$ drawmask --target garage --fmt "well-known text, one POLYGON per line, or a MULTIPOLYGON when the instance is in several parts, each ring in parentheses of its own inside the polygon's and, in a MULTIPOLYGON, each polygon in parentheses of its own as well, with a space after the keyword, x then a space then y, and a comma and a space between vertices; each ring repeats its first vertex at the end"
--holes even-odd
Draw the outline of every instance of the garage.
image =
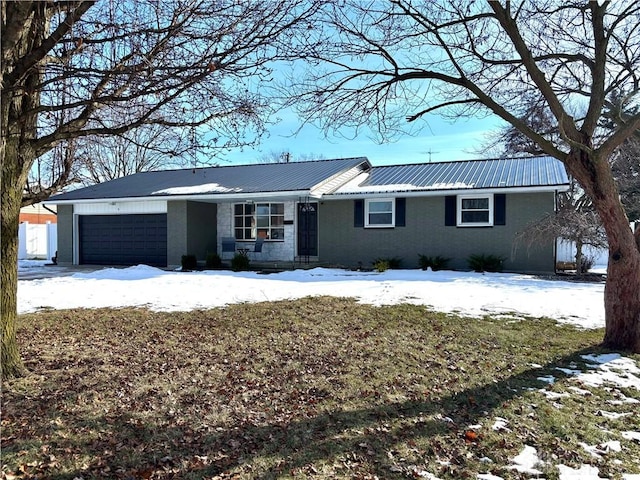
POLYGON ((130 214, 128 215, 82 215, 78 216, 79 242, 79 264, 107 265, 132 265, 143 264, 160 267, 167 267, 167 214, 130 214))

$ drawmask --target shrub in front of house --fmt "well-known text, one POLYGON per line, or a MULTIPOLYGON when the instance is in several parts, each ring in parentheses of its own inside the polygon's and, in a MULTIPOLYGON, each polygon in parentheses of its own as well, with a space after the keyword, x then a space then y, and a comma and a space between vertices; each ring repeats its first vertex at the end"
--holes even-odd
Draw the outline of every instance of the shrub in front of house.
POLYGON ((398 269, 401 267, 402 259, 398 257, 394 257, 390 258, 378 258, 373 261, 373 266, 375 270, 379 272, 383 272, 389 269, 398 269))
POLYGON ((216 253, 211 253, 206 256, 205 265, 207 269, 217 269, 221 268, 222 264, 222 261, 220 256, 216 253))
POLYGON ((389 264, 388 260, 380 259, 378 259, 373 262, 374 271, 375 270, 378 272, 383 272, 389 269, 389 264))
POLYGON ((503 263, 507 258, 490 254, 475 254, 469 256, 467 260, 469 267, 476 272, 501 272, 503 268, 503 263))
POLYGON ((191 254, 186 254, 188 255, 183 255, 181 258, 181 262, 182 270, 185 271, 196 270, 197 268, 197 261, 196 256, 191 254))
POLYGON ((581 271, 585 273, 587 273, 594 266, 595 262, 595 257, 588 255, 583 255, 581 261, 581 267, 582 265, 581 271))
POLYGON ((451 259, 449 258, 438 255, 434 256, 419 255, 419 265, 422 270, 426 270, 429 268, 434 271, 443 270, 447 268, 448 264, 451 259))
POLYGON ((231 261, 231 269, 234 271, 244 271, 249 270, 250 266, 250 261, 247 255, 242 253, 236 253, 231 261))

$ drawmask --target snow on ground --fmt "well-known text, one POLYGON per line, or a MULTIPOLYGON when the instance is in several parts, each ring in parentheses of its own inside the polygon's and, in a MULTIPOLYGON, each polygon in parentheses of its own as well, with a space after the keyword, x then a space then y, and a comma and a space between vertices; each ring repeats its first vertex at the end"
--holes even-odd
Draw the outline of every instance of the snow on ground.
POLYGON ((508 468, 517 470, 518 472, 533 476, 541 475, 543 472, 534 467, 539 466, 542 462, 538 457, 536 449, 531 446, 525 445, 522 451, 515 457, 511 461, 513 465, 508 468))
MULTIPOLYGON (((604 327, 603 284, 547 280, 533 276, 516 274, 407 270, 391 270, 381 273, 319 268, 264 275, 253 272, 207 271, 203 272, 169 272, 143 265, 127 268, 108 268, 78 271, 62 267, 46 266, 40 261, 20 261, 19 269, 18 308, 20 314, 46 308, 54 309, 141 306, 164 311, 184 311, 209 308, 235 303, 293 299, 308 296, 328 295, 357 298, 361 302, 375 305, 392 304, 403 302, 430 306, 435 310, 471 316, 496 315, 547 317, 588 328, 604 327)), ((570 369, 558 369, 582 386, 594 388, 623 388, 640 392, 640 369, 632 359, 616 354, 582 356, 588 365, 589 372, 570 369)), ((541 462, 534 447, 526 446, 512 461, 511 469, 529 476, 538 476, 541 462)), ((640 442, 640 432, 626 431, 599 446, 584 444, 584 448, 595 456, 618 450, 622 441, 640 442)), ((558 464, 560 480, 600 480, 598 468, 584 465, 577 469, 558 464)), ((507 420, 497 417, 486 428, 508 431, 507 420)), ((640 401, 617 392, 619 400, 609 402, 612 406, 640 401)), ((477 475, 477 480, 502 480, 501 476, 486 473, 477 475)), ((575 395, 588 395, 590 391, 571 385, 568 391, 575 395)), ((623 475, 623 480, 640 480, 640 474, 623 475)), ((549 401, 560 401, 566 394, 548 396, 549 401)), ((539 378, 552 384, 557 380, 553 375, 539 378)), ((419 476, 434 479, 438 478, 427 472, 419 472, 419 476)), ((614 412, 600 412, 604 416, 624 415, 614 412)))
POLYGON ((128 268, 106 268, 94 270, 76 271, 55 266, 44 267, 42 262, 20 262, 19 269, 23 278, 46 277, 19 281, 18 310, 23 313, 45 308, 53 309, 141 306, 164 311, 182 311, 215 307, 235 303, 292 299, 308 296, 328 295, 357 298, 361 302, 376 305, 407 303, 427 305, 438 311, 477 317, 489 314, 496 315, 547 317, 589 328, 604 327, 603 284, 547 280, 530 275, 495 273, 407 270, 389 270, 385 272, 363 272, 322 268, 267 274, 251 272, 210 271, 198 272, 170 272, 142 265, 128 268))
MULTIPOLYGON (((640 392, 640 370, 632 359, 623 357, 618 354, 582 355, 590 372, 584 373, 580 371, 563 369, 563 373, 570 375, 571 381, 594 388, 601 388, 616 389, 616 394, 624 399, 638 401, 629 397, 625 397, 617 388, 626 388, 640 392)), ((640 432, 632 431, 625 431, 616 433, 610 431, 612 439, 594 446, 583 442, 581 446, 595 457, 601 457, 608 454, 623 452, 623 447, 621 441, 640 442, 640 432)), ((525 445, 520 453, 515 457, 511 459, 511 465, 507 468, 524 474, 528 477, 539 478, 542 473, 538 468, 544 465, 538 456, 537 450, 531 446, 525 445)), ((578 468, 573 468, 559 463, 559 480, 605 480, 607 477, 599 477, 599 468, 589 465, 582 465, 578 468)), ((491 427, 486 426, 495 430, 505 429, 507 422, 502 418, 496 416, 491 427)), ((476 480, 504 480, 502 477, 490 474, 478 474, 476 480)), ((640 474, 632 473, 623 475, 623 480, 640 480, 640 474)), ((550 401, 567 397, 571 393, 566 392, 555 396, 546 396, 550 401)), ((587 390, 569 387, 570 391, 576 395, 584 395, 587 390)))

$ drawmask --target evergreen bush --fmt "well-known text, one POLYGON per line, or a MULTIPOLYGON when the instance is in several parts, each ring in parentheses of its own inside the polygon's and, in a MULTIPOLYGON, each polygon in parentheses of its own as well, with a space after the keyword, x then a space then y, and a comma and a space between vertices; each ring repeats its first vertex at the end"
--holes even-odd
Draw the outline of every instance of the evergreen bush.
POLYGON ((391 258, 377 258, 372 262, 374 269, 380 272, 386 271, 388 269, 397 269, 401 267, 402 259, 398 257, 393 257, 391 258))
POLYGON ((442 270, 447 268, 450 258, 444 257, 439 255, 435 256, 431 256, 419 255, 419 264, 421 269, 426 270, 430 268, 434 271, 442 270))
POLYGON ((211 269, 217 269, 221 268, 222 264, 222 261, 220 256, 216 253, 210 253, 212 254, 208 254, 206 258, 205 263, 206 268, 211 269))
POLYGON ((247 255, 242 253, 236 253, 231 261, 231 269, 234 271, 244 271, 249 270, 250 265, 250 261, 247 255))
POLYGON ((475 254, 469 256, 467 260, 469 267, 476 272, 501 272, 503 268, 503 262, 507 258, 490 254, 475 254))
POLYGON ((183 255, 181 258, 181 263, 182 269, 183 271, 187 271, 196 270, 197 268, 197 261, 196 256, 191 254, 186 254, 188 255, 183 255))

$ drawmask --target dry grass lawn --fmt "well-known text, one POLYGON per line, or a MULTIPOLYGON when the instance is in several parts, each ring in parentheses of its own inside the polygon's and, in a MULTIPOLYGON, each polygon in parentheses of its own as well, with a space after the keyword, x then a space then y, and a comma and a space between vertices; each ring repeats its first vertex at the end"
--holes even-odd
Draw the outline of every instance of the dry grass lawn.
MULTIPOLYGON (((622 452, 595 457, 580 446, 580 441, 592 445, 609 439, 616 431, 640 429, 638 414, 612 419, 600 416, 597 411, 612 408, 608 401, 618 393, 597 388, 590 396, 568 396, 553 402, 538 389, 565 391, 570 382, 556 367, 582 367, 581 352, 595 353, 603 332, 580 330, 545 320, 471 319, 434 313, 423 307, 407 305, 372 307, 346 299, 309 298, 296 301, 240 305, 186 313, 155 313, 143 309, 47 311, 20 317, 19 342, 31 375, 2 385, 2 470, 4 478, 95 479, 156 479, 351 478, 360 479, 443 478, 476 478, 477 472, 492 473, 507 479, 522 475, 507 466, 526 444, 535 447, 544 462, 544 478, 558 478, 558 463, 576 467, 584 463, 598 466, 602 477, 619 478, 621 473, 640 473, 640 444, 624 441, 622 452), (509 430, 493 431, 496 416, 508 420, 509 430), (560 379, 551 387, 536 379, 548 373, 560 379)), ((634 405, 621 405, 618 411, 633 412, 634 405)))

